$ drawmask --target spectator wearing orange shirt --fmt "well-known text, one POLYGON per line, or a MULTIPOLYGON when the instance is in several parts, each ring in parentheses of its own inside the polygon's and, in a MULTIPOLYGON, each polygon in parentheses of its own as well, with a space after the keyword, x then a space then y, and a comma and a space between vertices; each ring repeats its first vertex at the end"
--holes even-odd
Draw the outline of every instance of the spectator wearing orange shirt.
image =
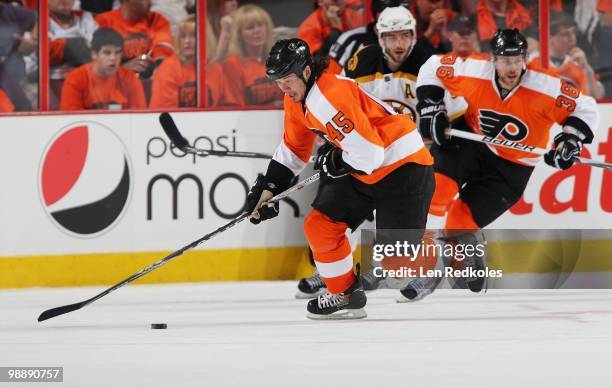
POLYGON ((157 109, 188 107, 197 107, 197 98, 196 87, 197 83, 196 70, 196 18, 192 15, 184 19, 180 24, 178 28, 176 47, 177 53, 164 60, 157 70, 153 79, 152 96, 150 104, 150 108, 157 109))
POLYGON ((100 28, 94 33, 91 45, 93 61, 76 69, 69 74, 63 86, 60 106, 60 110, 108 109, 112 110, 136 108, 146 108, 144 93, 141 83, 135 73, 120 66, 123 47, 123 37, 117 32, 108 28, 100 28))
POLYGON ((49 11, 48 34, 50 39, 49 46, 50 53, 49 57, 50 67, 50 99, 51 109, 58 109, 62 85, 68 73, 75 68, 92 61, 90 43, 94 32, 97 28, 97 24, 94 20, 92 14, 88 12, 72 10, 76 0, 48 0, 49 11))
POLYGON ((528 37, 537 38, 537 32, 528 10, 517 0, 479 0, 476 9, 478 24, 479 38, 481 42, 481 47, 488 49, 490 40, 494 35, 498 29, 510 28, 511 29, 515 28, 522 32, 528 37))
POLYGON ((345 0, 316 0, 318 8, 302 22, 298 30, 298 37, 306 42, 310 48, 312 54, 327 56, 331 47, 343 32, 364 25, 364 17, 362 13, 356 11, 352 8, 346 7, 345 0))
POLYGON ((602 98, 604 94, 604 90, 603 86, 596 78, 594 71, 588 63, 584 52, 576 46, 577 36, 576 38, 577 28, 576 23, 566 15, 561 13, 555 13, 551 15, 549 47, 550 53, 550 63, 553 70, 558 74, 574 83, 582 92, 590 95, 595 98, 602 98))
POLYGON ((452 53, 459 57, 467 57, 480 52, 480 47, 478 38, 475 13, 468 15, 459 15, 449 24, 449 37, 452 47, 452 53))
POLYGON ((452 51, 452 46, 448 39, 448 25, 457 14, 453 11, 444 7, 444 0, 417 0, 410 5, 410 10, 417 20, 417 36, 419 44, 430 48, 437 53, 446 53, 452 51))
POLYGON ((173 54, 174 48, 169 21, 159 13, 150 11, 151 5, 151 0, 122 0, 119 8, 99 14, 95 18, 100 27, 112 28, 117 31, 123 36, 125 43, 123 51, 123 66, 139 74, 141 78, 150 78, 155 67, 160 64, 163 59, 173 54))
POLYGON ((224 106, 236 104, 240 106, 253 105, 282 105, 283 99, 283 94, 273 81, 266 77, 265 60, 273 44, 272 37, 273 24, 270 16, 262 7, 251 4, 241 6, 233 15, 232 35, 229 47, 229 54, 223 65, 225 74, 227 74, 224 106))
POLYGON ((0 88, 0 113, 9 113, 14 111, 14 106, 12 102, 8 96, 6 94, 2 88, 0 88))

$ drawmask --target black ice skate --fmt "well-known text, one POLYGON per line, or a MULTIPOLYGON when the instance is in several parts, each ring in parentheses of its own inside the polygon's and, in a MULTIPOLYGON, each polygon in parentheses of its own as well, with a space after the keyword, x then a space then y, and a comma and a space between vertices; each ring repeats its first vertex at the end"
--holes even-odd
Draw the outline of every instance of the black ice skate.
POLYGON ((386 284, 385 277, 381 276, 376 276, 374 272, 374 267, 367 272, 361 276, 361 279, 364 291, 372 291, 378 289, 384 288, 388 288, 386 284))
MULTIPOLYGON (((456 236, 440 238, 450 244, 460 244, 476 246, 478 244, 486 245, 484 234, 481 230, 474 232, 466 233, 456 236)), ((447 263, 447 265, 452 265, 452 262, 459 262, 462 269, 472 268, 474 272, 479 271, 485 272, 487 267, 487 261, 486 248, 483 256, 477 254, 469 255, 465 255, 464 260, 459 260, 452 258, 451 263, 447 263)), ((473 292, 477 293, 483 290, 483 287, 486 291, 487 276, 472 276, 470 277, 456 279, 456 284, 461 288, 468 288, 473 292)))
POLYGON ((442 280, 442 277, 428 277, 424 278, 418 278, 413 280, 404 288, 400 290, 400 296, 396 301, 399 303, 415 302, 421 300, 435 291, 435 290, 442 280))
POLYGON ((361 283, 359 274, 355 283, 343 293, 337 294, 326 293, 317 297, 309 301, 307 307, 308 312, 307 317, 314 320, 358 319, 367 317, 367 315, 364 309, 367 299, 361 283))
POLYGON ((323 294, 327 292, 327 288, 317 271, 317 273, 310 277, 302 278, 297 285, 298 291, 295 296, 296 299, 311 299, 323 294))

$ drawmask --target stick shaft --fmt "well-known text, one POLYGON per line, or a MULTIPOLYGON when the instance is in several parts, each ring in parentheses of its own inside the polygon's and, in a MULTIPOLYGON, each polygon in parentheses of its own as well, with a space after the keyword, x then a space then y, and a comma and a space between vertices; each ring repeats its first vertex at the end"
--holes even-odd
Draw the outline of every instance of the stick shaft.
MULTIPOLYGON (((119 288, 141 277, 181 255, 185 252, 196 247, 204 242, 233 227, 243 221, 248 217, 249 213, 243 212, 239 216, 222 226, 176 251, 168 255, 162 259, 148 266, 118 283, 110 287, 93 297, 85 301, 69 305, 58 307, 44 311, 38 318, 39 322, 80 309, 107 295, 119 288)), ((319 179, 319 173, 316 173, 311 176, 299 182, 290 188, 272 198, 270 201, 276 202, 305 187, 315 182, 319 179)))
MULTIPOLYGON (((475 133, 463 131, 455 129, 451 129, 446 133, 451 136, 487 144, 493 146, 497 146, 522 151, 539 155, 543 155, 548 152, 548 150, 541 148, 530 146, 520 143, 508 140, 500 140, 484 135, 480 135, 475 133)), ((575 157, 575 160, 583 164, 606 169, 612 169, 612 164, 597 161, 592 159, 581 157, 575 157)))

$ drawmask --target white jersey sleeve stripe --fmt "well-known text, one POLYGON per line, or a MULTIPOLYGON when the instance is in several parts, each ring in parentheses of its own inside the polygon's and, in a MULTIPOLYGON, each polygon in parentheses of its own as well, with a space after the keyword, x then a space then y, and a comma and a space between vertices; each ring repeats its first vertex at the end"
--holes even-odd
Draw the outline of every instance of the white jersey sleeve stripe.
POLYGON ((531 70, 527 70, 520 85, 523 87, 539 93, 547 95, 554 99, 560 94, 560 90, 561 86, 559 78, 554 77, 547 74, 531 70))
POLYGON ((424 146, 422 138, 417 130, 414 130, 396 140, 388 146, 386 147, 384 159, 381 166, 382 167, 395 163, 421 150, 424 146))
POLYGON ((274 154, 272 159, 282 164, 291 170, 294 175, 299 175, 305 167, 307 163, 303 161, 287 146, 283 140, 279 145, 276 150, 274 154))

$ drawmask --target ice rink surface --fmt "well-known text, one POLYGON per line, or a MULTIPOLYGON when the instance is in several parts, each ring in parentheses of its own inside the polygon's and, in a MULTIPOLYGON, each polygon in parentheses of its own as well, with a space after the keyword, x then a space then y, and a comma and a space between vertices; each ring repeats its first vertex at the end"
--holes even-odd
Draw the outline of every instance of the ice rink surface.
POLYGON ((491 290, 485 295, 475 295, 463 290, 440 290, 424 300, 413 304, 395 304, 396 290, 383 290, 368 294, 367 319, 355 321, 312 321, 305 318, 305 301, 294 300, 295 282, 241 282, 125 287, 80 310, 40 323, 35 320, 43 310, 88 299, 105 287, 0 291, 0 366, 64 366, 64 383, 0 383, 0 386, 21 387, 27 386, 165 388, 202 387, 447 387, 612 387, 612 290, 491 290), (168 330, 150 330, 150 323, 168 323, 168 330))

